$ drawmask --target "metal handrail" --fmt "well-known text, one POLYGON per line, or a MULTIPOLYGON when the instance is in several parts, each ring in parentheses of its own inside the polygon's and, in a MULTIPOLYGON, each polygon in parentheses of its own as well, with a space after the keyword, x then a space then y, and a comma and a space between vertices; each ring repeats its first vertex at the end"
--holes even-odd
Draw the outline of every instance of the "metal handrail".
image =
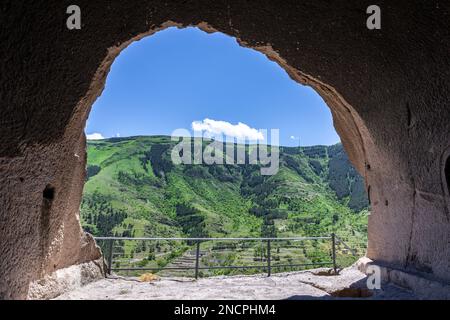
POLYGON ((335 237, 336 241, 342 243, 346 249, 350 251, 353 256, 355 257, 357 256, 356 252, 352 249, 341 239, 337 236, 335 234, 335 237))
POLYGON ((239 238, 219 237, 215 238, 194 238, 178 237, 180 238, 174 237, 155 237, 157 238, 151 237, 94 237, 95 240, 163 240, 184 241, 182 240, 191 241, 213 241, 218 240, 222 241, 231 240, 250 240, 255 241, 259 240, 264 241, 270 240, 271 241, 284 240, 284 241, 288 240, 292 240, 292 241, 296 240, 300 241, 301 240, 314 240, 327 239, 331 239, 332 236, 323 236, 319 237, 290 237, 270 238, 266 237, 254 238, 245 237, 239 238))
POLYGON ((135 238, 131 237, 94 237, 95 240, 101 240, 108 241, 108 255, 107 262, 109 275, 113 271, 149 270, 162 270, 159 268, 135 267, 129 268, 112 268, 114 246, 113 245, 114 241, 119 240, 148 241, 188 241, 195 242, 195 267, 164 267, 161 269, 173 270, 195 270, 195 278, 199 278, 199 270, 216 269, 267 269, 267 275, 271 277, 271 272, 272 268, 289 267, 314 266, 319 266, 332 265, 335 272, 337 272, 336 255, 336 241, 343 243, 343 241, 337 238, 334 233, 329 236, 307 237, 282 237, 278 238, 266 237, 257 238, 253 237, 228 237, 206 238, 193 237, 189 238, 175 237, 139 237, 135 238), (237 266, 206 266, 202 267, 199 265, 200 259, 200 243, 207 241, 267 241, 267 265, 237 266), (332 250, 332 261, 328 262, 324 262, 284 265, 272 265, 271 260, 271 241, 304 241, 306 240, 331 240, 332 250))

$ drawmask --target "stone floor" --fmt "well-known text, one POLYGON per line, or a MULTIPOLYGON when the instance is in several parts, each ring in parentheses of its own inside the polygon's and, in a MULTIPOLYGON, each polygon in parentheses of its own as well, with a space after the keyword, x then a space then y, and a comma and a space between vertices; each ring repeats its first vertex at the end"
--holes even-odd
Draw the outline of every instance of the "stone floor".
POLYGON ((135 278, 127 278, 115 276, 92 283, 71 292, 61 295, 56 299, 95 300, 125 300, 129 299, 138 300, 176 299, 193 300, 199 299, 216 300, 234 299, 239 300, 270 299, 416 299, 414 295, 408 291, 390 284, 382 286, 381 290, 369 291, 366 286, 366 276, 355 268, 351 267, 341 271, 338 276, 331 275, 329 269, 317 269, 298 272, 276 274, 270 277, 264 275, 244 276, 226 276, 206 278, 197 280, 186 278, 163 278, 150 282, 142 282, 135 278))

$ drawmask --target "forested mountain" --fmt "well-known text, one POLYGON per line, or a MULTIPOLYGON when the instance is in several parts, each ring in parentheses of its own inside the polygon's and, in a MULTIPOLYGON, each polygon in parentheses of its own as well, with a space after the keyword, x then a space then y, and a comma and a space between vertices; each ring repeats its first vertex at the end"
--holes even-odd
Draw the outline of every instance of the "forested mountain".
POLYGON ((278 173, 272 176, 261 176, 260 165, 174 165, 169 157, 175 143, 167 136, 143 136, 126 138, 114 138, 98 141, 88 141, 88 155, 87 178, 81 208, 82 224, 86 231, 99 236, 163 236, 167 237, 178 236, 212 237, 217 236, 302 236, 327 234, 334 230, 365 235, 366 229, 368 204, 363 180, 351 165, 341 145, 305 147, 280 147, 280 167, 278 173))

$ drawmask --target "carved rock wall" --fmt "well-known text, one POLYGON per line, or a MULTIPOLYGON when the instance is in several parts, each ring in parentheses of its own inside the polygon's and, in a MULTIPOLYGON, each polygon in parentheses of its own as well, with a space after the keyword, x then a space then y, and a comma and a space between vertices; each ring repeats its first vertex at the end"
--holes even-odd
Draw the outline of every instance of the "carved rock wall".
POLYGON ((0 298, 26 298, 30 284, 62 268, 99 259, 100 253, 93 240, 81 231, 78 214, 85 174, 85 139, 83 131, 91 105, 101 93, 110 66, 117 54, 131 42, 170 25, 196 25, 207 31, 219 31, 235 37, 244 45, 261 51, 277 62, 297 81, 314 87, 326 100, 332 111, 336 128, 353 163, 365 178, 372 205, 372 213, 369 220, 369 245, 367 256, 378 263, 445 283, 450 282, 450 202, 444 167, 450 146, 450 33, 449 4, 441 1, 377 1, 382 10, 382 30, 369 31, 365 26, 369 1, 353 0, 331 4, 321 0, 295 1, 108 1, 76 1, 82 11, 82 29, 70 31, 66 28, 66 8, 73 3, 64 0, 51 3, 44 1, 24 2, 5 0, 0 6, 0 41, 0 97, 1 101, 0 138, 0 298))

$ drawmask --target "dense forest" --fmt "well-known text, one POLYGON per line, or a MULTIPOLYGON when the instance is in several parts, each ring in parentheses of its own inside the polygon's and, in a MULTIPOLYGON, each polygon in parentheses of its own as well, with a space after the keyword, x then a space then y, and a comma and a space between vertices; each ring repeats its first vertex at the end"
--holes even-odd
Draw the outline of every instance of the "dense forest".
MULTIPOLYGON (((305 147, 280 147, 280 167, 278 173, 272 176, 261 176, 261 165, 173 165, 170 155, 175 142, 164 136, 147 137, 117 138, 88 142, 88 155, 87 178, 81 206, 82 224, 86 231, 98 236, 157 237, 239 237, 318 236, 336 232, 347 238, 350 236, 362 241, 366 235, 368 204, 363 180, 350 163, 342 145, 305 147)), ((150 250, 136 245, 127 245, 124 251, 128 254, 144 251, 152 257, 150 250)), ((173 258, 184 253, 182 248, 171 249, 173 258)), ((248 153, 252 146, 245 146, 248 153)))

